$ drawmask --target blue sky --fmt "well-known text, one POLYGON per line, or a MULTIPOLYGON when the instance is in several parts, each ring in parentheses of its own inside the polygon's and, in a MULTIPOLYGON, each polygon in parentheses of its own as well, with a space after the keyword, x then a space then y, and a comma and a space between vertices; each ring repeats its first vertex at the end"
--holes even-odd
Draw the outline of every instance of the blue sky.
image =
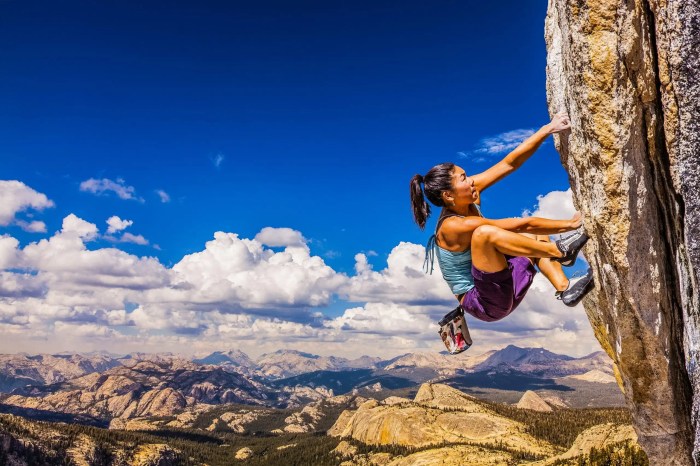
MULTIPOLYGON (((16 180, 51 200, 53 207, 17 209, 14 221, 0 227, 0 233, 18 240, 18 250, 58 232, 69 214, 97 226, 99 232, 84 243, 87 249, 119 248, 135 258, 153 256, 168 270, 187 255, 201 252, 217 231, 236 233, 241 238, 253 238, 265 227, 288 228, 302 235, 312 257, 320 257, 335 273, 351 276, 357 272, 356 254, 362 252, 374 270, 388 270, 387 257, 402 242, 423 245, 428 235, 413 224, 408 197, 408 179, 442 161, 454 161, 470 172, 479 172, 506 154, 493 148, 500 134, 536 128, 548 122, 545 94, 545 47, 542 33, 547 2, 500 2, 497 8, 480 2, 439 1, 271 2, 31 2, 7 1, 0 4, 0 109, 1 180, 16 180), (112 216, 133 222, 109 236, 105 221, 112 216), (20 226, 32 221, 45 222, 45 232, 28 232, 20 226)), ((539 196, 568 189, 568 180, 550 140, 522 169, 482 195, 485 213, 491 217, 520 216, 525 209, 536 210, 539 196)), ((302 322, 314 311, 336 318, 358 300, 332 291, 327 301, 300 304, 302 322)), ((268 246, 274 253, 286 245, 268 246)))

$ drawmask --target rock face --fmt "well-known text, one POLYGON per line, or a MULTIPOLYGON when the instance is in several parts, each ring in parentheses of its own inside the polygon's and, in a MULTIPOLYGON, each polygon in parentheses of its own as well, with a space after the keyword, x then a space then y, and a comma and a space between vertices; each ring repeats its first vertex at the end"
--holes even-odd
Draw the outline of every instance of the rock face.
MULTIPOLYGON (((565 460, 571 460, 582 455, 590 454, 593 448, 600 449, 610 445, 626 443, 637 448, 637 436, 632 426, 625 425, 602 424, 590 428, 579 434, 570 449, 564 453, 542 461, 531 463, 532 466, 546 466, 558 464, 565 460)), ((572 464, 579 464, 578 461, 572 464)))
POLYGON ((448 386, 440 384, 423 384, 412 403, 404 404, 393 404, 389 405, 373 400, 366 401, 355 411, 345 411, 338 419, 333 427, 328 431, 329 435, 345 438, 351 438, 367 444, 394 444, 406 446, 421 447, 445 443, 458 443, 467 442, 483 445, 502 445, 512 449, 532 452, 546 456, 552 456, 556 451, 551 445, 528 434, 522 424, 502 416, 475 401, 472 397, 448 386))
POLYGON ((584 374, 568 376, 568 378, 598 383, 615 383, 616 381, 614 376, 604 372, 597 370, 592 370, 584 374))
POLYGON ((700 2, 693 0, 550 0, 546 23, 547 61, 547 91, 550 114, 568 111, 573 129, 554 140, 569 173, 576 206, 582 211, 591 240, 585 252, 595 273, 596 288, 583 303, 598 340, 613 360, 642 445, 652 464, 688 465, 698 461, 698 418, 700 414, 700 342, 698 301, 700 294, 700 81, 700 2))
POLYGON ((173 359, 154 362, 142 360, 130 367, 124 365, 107 370, 102 374, 92 373, 57 386, 31 387, 25 395, 12 395, 3 400, 6 405, 45 411, 84 415, 112 422, 113 428, 124 428, 125 420, 140 417, 159 417, 172 416, 198 404, 217 404, 236 403, 263 404, 271 400, 273 394, 257 382, 242 375, 211 366, 199 366, 192 363, 173 359))
POLYGON ((552 407, 547 404, 542 398, 533 391, 527 390, 523 395, 517 404, 517 407, 521 409, 527 409, 542 412, 551 412, 553 411, 552 407))
POLYGON ((90 373, 101 372, 120 365, 118 361, 112 358, 102 355, 87 356, 78 354, 64 355, 55 355, 41 354, 32 356, 21 354, 13 354, 9 355, 0 355, 0 392, 9 392, 16 388, 28 385, 40 385, 57 383, 85 375, 90 373))
POLYGON ((252 456, 254 452, 253 451, 253 450, 248 447, 245 447, 238 450, 235 455, 235 458, 239 460, 245 460, 252 456))
POLYGON ((371 358, 366 356, 353 360, 337 357, 325 357, 293 350, 281 350, 271 353, 263 354, 257 361, 262 374, 271 379, 278 379, 290 377, 297 375, 320 370, 338 370, 352 368, 373 368, 378 361, 378 358, 371 358))

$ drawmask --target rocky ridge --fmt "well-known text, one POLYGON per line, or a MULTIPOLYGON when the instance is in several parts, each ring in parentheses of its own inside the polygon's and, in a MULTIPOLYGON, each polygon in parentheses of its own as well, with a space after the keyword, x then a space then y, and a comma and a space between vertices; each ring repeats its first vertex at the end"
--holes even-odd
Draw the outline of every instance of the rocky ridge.
POLYGON ((78 466, 88 466, 98 464, 106 464, 140 466, 162 465, 173 464, 180 452, 165 444, 142 444, 134 446, 126 442, 108 447, 98 443, 96 439, 84 434, 79 434, 73 439, 66 433, 47 424, 31 422, 17 416, 0 414, 0 458, 8 465, 24 466, 28 464, 24 459, 31 458, 31 464, 63 464, 67 461, 78 466))
POLYGON ((121 364, 114 359, 103 355, 86 356, 78 354, 62 355, 50 355, 46 354, 32 355, 21 354, 9 355, 0 355, 0 392, 8 392, 14 389, 28 385, 45 385, 58 383, 92 373, 104 371, 121 364))
POLYGON ((326 370, 334 370, 364 368, 373 368, 380 358, 371 358, 366 356, 353 360, 345 358, 331 356, 327 357, 315 355, 293 350, 280 350, 272 353, 263 354, 257 361, 260 372, 265 376, 271 379, 281 379, 315 371, 326 370))
POLYGON ((23 395, 11 395, 4 400, 4 404, 24 408, 47 411, 86 415, 114 422, 116 426, 123 426, 122 420, 139 417, 156 416, 173 416, 186 408, 199 404, 245 403, 255 406, 273 400, 273 394, 269 393, 256 381, 216 368, 207 369, 188 361, 174 360, 155 362, 142 360, 130 367, 122 366, 111 369, 102 374, 93 373, 65 383, 56 391, 43 392, 41 388, 34 387, 23 395))

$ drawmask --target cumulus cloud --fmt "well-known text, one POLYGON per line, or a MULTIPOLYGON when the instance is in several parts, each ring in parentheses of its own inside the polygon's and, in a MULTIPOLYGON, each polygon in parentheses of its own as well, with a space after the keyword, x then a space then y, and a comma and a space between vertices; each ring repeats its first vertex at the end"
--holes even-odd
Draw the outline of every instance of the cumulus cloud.
POLYGON ((387 304, 379 303, 368 303, 364 306, 348 309, 340 316, 327 323, 328 327, 350 332, 357 332, 369 334, 388 335, 418 335, 419 337, 428 333, 433 322, 420 308, 413 308, 392 303, 387 304))
POLYGON ((22 220, 15 220, 15 224, 17 225, 25 231, 35 233, 43 233, 47 232, 45 223, 42 221, 33 221, 29 222, 22 220))
MULTIPOLYGON (((288 347, 315 353, 354 356, 368 354, 388 357, 415 350, 443 351, 435 322, 457 303, 436 267, 432 276, 423 273, 424 245, 401 242, 388 255, 386 266, 374 268, 367 259, 369 252, 355 255, 355 272, 350 276, 337 272, 309 250, 309 242, 299 231, 288 228, 264 228, 251 239, 220 231, 199 251, 185 256, 170 269, 152 257, 142 257, 110 247, 89 250, 85 244, 100 235, 97 226, 72 214, 65 217, 61 229, 50 237, 21 247, 18 240, 8 235, 0 236, 0 326, 5 350, 66 350, 105 348, 115 351, 216 350, 232 344, 253 354, 288 347), (339 298, 347 301, 346 309, 332 319, 318 312, 339 298)), ((593 352, 597 346, 582 308, 568 308, 554 298, 554 288, 539 274, 521 307, 500 323, 484 323, 468 318, 477 352, 512 344, 538 346, 577 355, 593 352)), ((567 195, 554 192, 540 197, 534 211, 553 216, 553 208, 560 208, 567 195)), ((116 216, 108 226, 119 233, 132 224, 116 216)))
POLYGON ((63 219, 61 232, 65 235, 77 235, 77 237, 83 240, 94 240, 98 234, 98 229, 96 225, 80 218, 73 214, 70 214, 63 219))
POLYGON ((356 263, 355 268, 356 273, 339 291, 341 295, 351 301, 362 302, 378 302, 412 304, 417 305, 429 304, 448 305, 456 301, 442 277, 436 262, 433 274, 427 274, 422 270, 425 256, 425 246, 402 242, 391 251, 387 260, 387 267, 380 271, 374 271, 368 262, 365 254, 360 253, 355 256, 356 263))
POLYGON ((79 323, 68 323, 59 321, 55 323, 55 331, 65 337, 77 337, 106 338, 113 338, 116 334, 115 330, 102 325, 79 323))
POLYGON ((347 278, 326 265, 322 258, 310 255, 310 249, 304 244, 302 234, 292 229, 265 228, 252 240, 239 238, 237 234, 216 232, 213 241, 207 242, 204 251, 186 256, 173 267, 173 271, 185 282, 191 285, 194 291, 189 292, 194 302, 209 303, 223 303, 232 308, 257 308, 269 306, 281 307, 294 306, 318 306, 328 303, 332 295, 347 278), (284 250, 276 252, 264 246, 284 246, 284 250))
POLYGON ((43 297, 48 290, 45 282, 42 277, 38 277, 29 273, 20 273, 0 271, 0 298, 4 297, 9 298, 43 297))
POLYGON ((255 236, 255 240, 265 245, 272 247, 297 246, 302 247, 307 243, 300 232, 289 228, 281 228, 265 227, 255 236))
POLYGON ((45 226, 43 222, 36 221, 28 222, 16 219, 16 215, 21 212, 32 209, 40 211, 46 208, 53 207, 54 203, 48 199, 46 195, 38 192, 19 181, 15 180, 0 180, 0 226, 7 226, 14 223, 29 232, 41 232, 45 231, 45 226))
POLYGON ((0 235, 0 269, 6 269, 18 267, 20 257, 18 248, 19 244, 18 240, 8 235, 0 235))
POLYGON ((117 216, 111 216, 106 222, 108 225, 107 233, 110 234, 121 231, 125 229, 133 224, 133 220, 128 220, 122 219, 117 216))
POLYGON ((104 237, 107 241, 122 243, 131 243, 141 245, 148 245, 149 241, 144 236, 133 234, 129 232, 123 232, 120 237, 114 236, 114 234, 124 230, 133 224, 134 221, 122 219, 117 216, 112 216, 107 221, 108 226, 107 233, 104 237))
POLYGON ((71 293, 81 289, 84 294, 94 292, 91 287, 104 287, 105 297, 119 289, 143 289, 166 285, 169 280, 169 271, 154 258, 140 258, 113 248, 103 248, 95 250, 87 250, 85 242, 96 238, 98 233, 97 226, 70 213, 63 221, 63 228, 50 238, 26 246, 21 252, 23 265, 42 274, 49 274, 52 290, 60 290, 69 289, 71 293))
POLYGON ((115 194, 120 198, 126 200, 136 200, 140 202, 145 202, 142 198, 136 196, 136 191, 134 187, 126 185, 124 180, 120 178, 115 181, 107 178, 99 179, 91 178, 80 183, 80 191, 89 192, 98 195, 105 194, 111 192, 115 194))
POLYGON ((527 210, 523 212, 523 216, 532 216, 556 219, 567 219, 572 217, 576 210, 573 203, 572 191, 570 188, 565 191, 554 191, 537 197, 537 205, 533 211, 527 210))

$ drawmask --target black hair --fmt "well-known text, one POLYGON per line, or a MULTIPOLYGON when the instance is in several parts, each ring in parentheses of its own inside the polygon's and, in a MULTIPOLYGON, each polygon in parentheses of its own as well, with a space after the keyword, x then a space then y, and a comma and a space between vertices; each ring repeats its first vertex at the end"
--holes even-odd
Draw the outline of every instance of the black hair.
POLYGON ((423 229, 431 212, 430 205, 426 202, 425 197, 435 206, 442 207, 445 205, 442 197, 442 192, 453 190, 452 177, 455 164, 450 162, 437 165, 430 169, 425 176, 418 174, 413 176, 410 182, 410 188, 411 204, 415 221, 421 229, 423 229), (423 189, 420 188, 423 183, 423 189))

